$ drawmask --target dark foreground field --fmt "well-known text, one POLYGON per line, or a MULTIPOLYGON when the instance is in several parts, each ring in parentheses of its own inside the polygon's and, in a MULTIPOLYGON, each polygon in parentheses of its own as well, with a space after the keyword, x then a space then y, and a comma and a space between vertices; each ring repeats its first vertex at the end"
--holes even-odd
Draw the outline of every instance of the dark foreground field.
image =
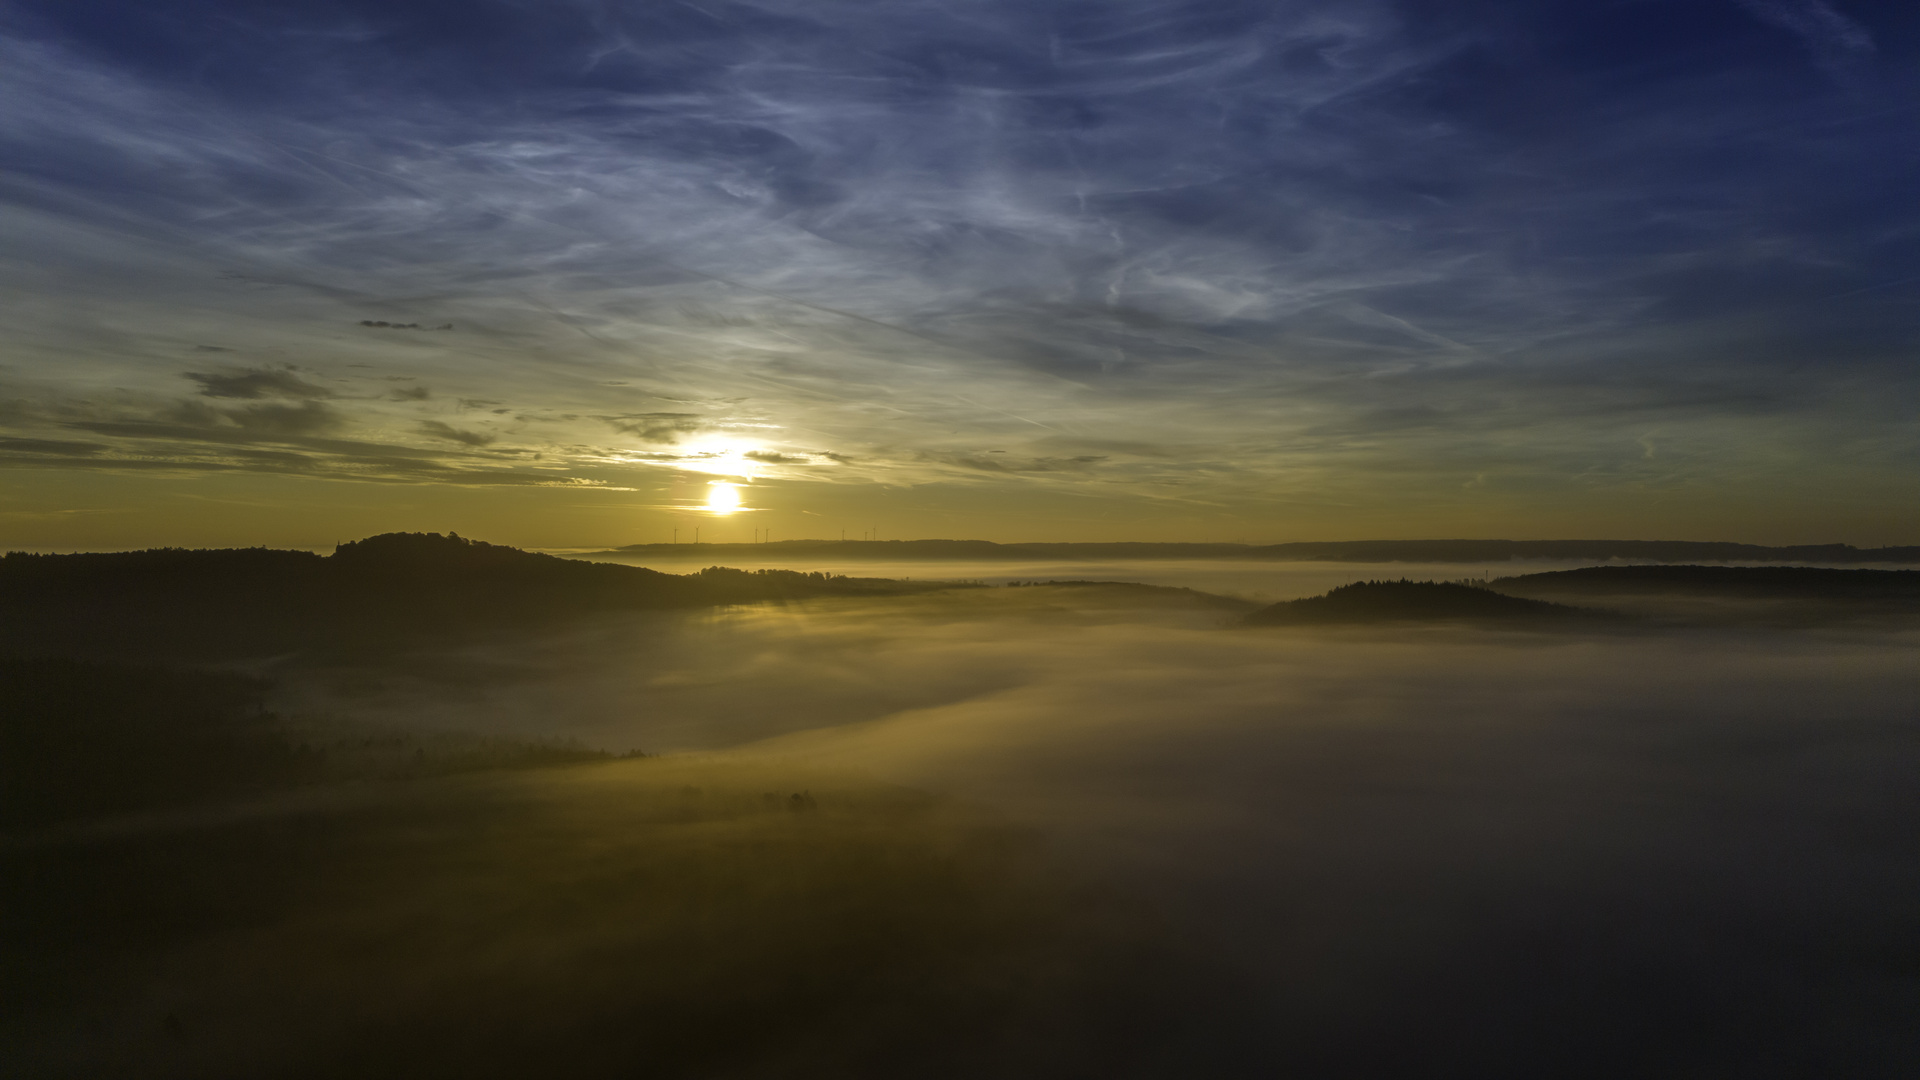
POLYGON ((1123 1075, 1167 1050, 1161 1027, 1124 1024, 1130 1009, 1172 1018, 1196 1006, 1179 988, 1202 984, 1136 918, 1092 891, 1047 876, 1031 835, 970 820, 920 793, 776 770, 638 761, 311 790, 12 843, 4 850, 5 1050, 9 1076, 267 1077, 420 1076, 883 1076, 910 1064, 915 1075, 1123 1075))
MULTIPOLYGON (((234 632, 272 621, 257 604, 207 601, 199 634, 168 633, 139 664, 140 634, 14 636, 0 673, 0 1063, 9 1077, 1193 1077, 1907 1077, 1920 1070, 1920 722, 1915 630, 1885 578, 1826 578, 1813 595, 1717 596, 1683 573, 1655 588, 1643 580, 1349 591, 1344 617, 1248 628, 1249 604, 1185 590, 1079 581, 981 589, 707 575, 742 596, 677 578, 572 611, 523 579, 489 621, 416 614, 367 643, 234 632), (1520 595, 1613 614, 1543 619, 1520 595), (113 658, 71 656, 102 639, 113 658)), ((421 586, 307 600, 332 618, 411 610, 485 582, 472 569, 421 586)), ((10 612, 56 603, 42 584, 10 612)))

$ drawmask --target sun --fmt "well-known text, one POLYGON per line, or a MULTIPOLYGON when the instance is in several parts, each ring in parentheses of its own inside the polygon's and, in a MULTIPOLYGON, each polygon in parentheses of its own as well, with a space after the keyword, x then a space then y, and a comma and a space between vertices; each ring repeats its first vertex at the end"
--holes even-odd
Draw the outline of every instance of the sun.
POLYGON ((728 515, 740 509, 741 500, 737 486, 731 483, 711 482, 707 505, 708 511, 717 515, 728 515))

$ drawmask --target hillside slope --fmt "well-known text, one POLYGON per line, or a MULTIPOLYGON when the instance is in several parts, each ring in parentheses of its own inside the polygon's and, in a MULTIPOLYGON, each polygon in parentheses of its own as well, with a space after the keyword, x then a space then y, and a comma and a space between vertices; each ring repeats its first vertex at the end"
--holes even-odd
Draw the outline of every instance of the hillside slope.
POLYGON ((0 559, 0 651, 23 654, 258 655, 309 647, 376 648, 414 635, 453 636, 615 610, 667 610, 821 596, 901 594, 953 587, 944 583, 861 579, 779 570, 745 571, 716 567, 681 576, 638 567, 571 560, 447 535, 394 533, 341 544, 331 556, 263 549, 195 550, 167 549, 105 554, 42 555, 13 552, 0 559))
POLYGON ((1557 623, 1597 614, 1564 605, 1506 595, 1477 587, 1458 584, 1400 580, 1358 582, 1332 590, 1321 596, 1277 603, 1248 615, 1247 622, 1253 625, 1306 625, 1348 623, 1441 622, 1557 623))
POLYGON ((1667 594, 1753 598, 1794 598, 1798 599, 1920 601, 1920 571, 1807 567, 1739 567, 1680 565, 1654 566, 1604 566, 1499 578, 1489 586, 1514 596, 1559 595, 1604 596, 1667 594))

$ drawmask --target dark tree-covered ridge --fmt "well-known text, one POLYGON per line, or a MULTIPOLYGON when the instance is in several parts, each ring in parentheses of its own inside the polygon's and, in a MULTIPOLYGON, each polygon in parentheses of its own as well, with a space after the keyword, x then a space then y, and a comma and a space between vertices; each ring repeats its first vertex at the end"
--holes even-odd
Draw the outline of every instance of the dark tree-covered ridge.
POLYGON ((1273 604, 1250 615, 1247 622, 1256 625, 1295 625, 1416 621, 1442 621, 1559 622, 1596 614, 1575 607, 1506 595, 1466 584, 1401 580, 1393 581, 1364 581, 1342 586, 1323 595, 1273 604))
POLYGON ((261 655, 312 647, 379 648, 419 634, 443 636, 530 625, 596 612, 688 609, 729 604, 823 596, 900 594, 955 587, 941 582, 905 582, 778 570, 745 571, 716 567, 681 576, 639 567, 572 560, 438 533, 393 533, 341 544, 331 556, 260 548, 215 550, 158 549, 112 554, 43 555, 13 552, 0 559, 0 653, 81 655, 261 655))
POLYGON ((1606 566, 1506 577, 1489 583, 1491 587, 1510 593, 1582 594, 1595 596, 1660 593, 1758 598, 1869 600, 1920 599, 1920 571, 1808 567, 1663 565, 1659 566, 1606 566))

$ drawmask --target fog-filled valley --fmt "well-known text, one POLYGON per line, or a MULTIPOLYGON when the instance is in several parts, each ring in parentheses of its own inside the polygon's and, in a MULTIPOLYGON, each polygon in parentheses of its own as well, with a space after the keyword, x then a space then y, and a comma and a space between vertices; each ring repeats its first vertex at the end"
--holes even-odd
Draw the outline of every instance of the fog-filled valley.
POLYGON ((1908 1080, 1920 1076, 1920 81, 1920 3, 1859 0, 893 0, 0 0, 0 1080, 1908 1080))
POLYGON ((342 563, 312 596, 259 584, 173 628, 130 611, 117 635, 18 621, 82 586, 34 562, 7 583, 10 754, 45 763, 43 803, 7 802, 5 1046, 11 1074, 26 1076, 623 1075, 672 1076, 1907 1076, 1920 1062, 1920 869, 1911 841, 1920 822, 1920 633, 1909 570, 1729 579, 1717 569, 1542 566, 1122 563, 793 567, 809 577, 596 578, 556 608, 525 599, 581 571, 473 545, 423 549, 474 571, 389 574, 361 593, 342 563), (1264 626, 1258 616, 1319 594, 1373 598, 1338 619, 1264 626), (1463 595, 1579 612, 1568 621, 1445 608, 1463 595), (325 634, 278 636, 258 628, 315 612, 325 634), (523 573, 490 619, 487 578, 523 573), (458 620, 424 616, 458 595, 458 620), (187 779, 136 791, 156 770, 187 779))

